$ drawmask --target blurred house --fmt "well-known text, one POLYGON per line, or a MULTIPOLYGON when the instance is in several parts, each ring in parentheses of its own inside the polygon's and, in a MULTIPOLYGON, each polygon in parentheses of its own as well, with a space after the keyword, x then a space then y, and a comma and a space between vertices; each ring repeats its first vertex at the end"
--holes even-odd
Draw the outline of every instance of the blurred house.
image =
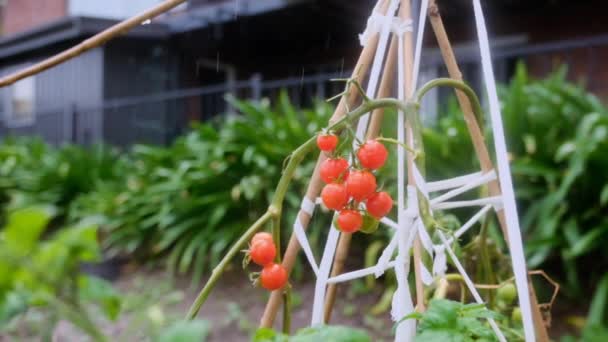
MULTIPOLYGON (((112 41, 64 64, 0 90, 0 136, 11 134, 37 134, 54 143, 70 142, 89 143, 103 141, 119 145, 127 145, 137 142, 167 143, 186 129, 190 121, 203 120, 229 110, 223 98, 226 92, 247 98, 273 97, 284 87, 297 104, 307 105, 316 97, 327 97, 340 91, 343 85, 329 82, 332 77, 349 75, 360 49, 356 35, 362 31, 375 0, 189 0, 188 2, 112 41)), ((590 88, 600 94, 608 93, 608 68, 602 68, 602 62, 608 55, 608 28, 603 21, 608 5, 596 0, 567 1, 563 0, 494 0, 485 2, 498 79, 505 81, 512 75, 517 59, 525 59, 534 74, 541 76, 561 63, 569 64, 571 78, 585 81, 590 88)), ((0 0, 1 27, 0 48, 0 74, 5 75, 57 53, 132 15, 157 4, 161 0, 0 0)), ((438 0, 445 23, 467 81, 478 88, 480 81, 477 51, 470 0, 438 0)), ((421 80, 446 74, 430 28, 427 28, 421 80)), ((438 103, 450 94, 448 89, 431 94, 425 105, 429 114, 435 113, 438 103)))

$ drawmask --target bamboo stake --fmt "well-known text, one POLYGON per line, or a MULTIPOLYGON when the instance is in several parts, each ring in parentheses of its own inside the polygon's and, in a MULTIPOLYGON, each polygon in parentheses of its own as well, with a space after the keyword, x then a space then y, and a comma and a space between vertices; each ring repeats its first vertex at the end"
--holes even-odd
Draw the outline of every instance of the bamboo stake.
MULTIPOLYGON (((391 42, 379 89, 377 98, 385 98, 391 95, 394 80, 397 57, 398 38, 393 35, 391 42)), ((345 262, 348 256, 352 234, 348 233, 342 233, 338 242, 337 249, 332 268, 331 277, 335 277, 343 272, 345 262)), ((380 132, 384 115, 384 108, 380 108, 373 111, 366 137, 368 139, 376 138, 380 132)), ((324 321, 327 325, 331 318, 332 311, 335 301, 338 283, 333 283, 328 286, 326 294, 326 298, 324 310, 324 321)))
MULTIPOLYGON (((471 104, 467 97, 460 90, 456 90, 457 99, 463 112, 466 124, 473 143, 476 154, 479 160, 482 171, 487 172, 494 168, 484 137, 472 109, 471 104)), ((446 66, 450 77, 457 80, 462 81, 462 74, 460 70, 451 45, 435 0, 429 0, 429 19, 432 26, 446 66)), ((532 304, 534 324, 536 329, 536 335, 539 342, 548 342, 549 338, 544 323, 534 288, 529 280, 530 295, 532 304)), ((504 211, 500 209, 497 213, 498 220, 506 241, 508 236, 504 211)), ((501 192, 498 181, 494 180, 488 184, 490 196, 499 196, 501 192)))
POLYGON ((33 65, 6 76, 0 79, 0 87, 4 87, 12 84, 22 79, 39 73, 43 71, 65 62, 89 50, 100 46, 119 35, 123 34, 144 22, 170 10, 180 4, 186 2, 186 0, 168 0, 135 16, 120 22, 84 41, 58 54, 33 65))
MULTIPOLYGON (((351 78, 361 81, 367 73, 373 60, 380 36, 376 34, 371 38, 363 49, 359 57, 351 78)), ((270 296, 261 319, 260 327, 271 328, 282 300, 282 296, 281 291, 273 291, 270 296)), ((306 197, 312 201, 315 201, 320 192, 323 185, 319 175, 319 165, 328 158, 324 153, 320 153, 318 160, 306 192, 306 197)), ((282 264, 290 273, 293 268, 300 246, 294 234, 292 232, 284 257, 282 264)), ((358 94, 352 85, 348 94, 348 98, 342 98, 329 122, 335 122, 345 115, 348 106, 352 105, 357 100, 358 94)), ((298 215, 304 229, 306 230, 310 222, 311 217, 307 213, 300 211, 298 215)), ((380 9, 381 13, 387 13, 389 2, 386 0, 378 0, 382 3, 380 9)))

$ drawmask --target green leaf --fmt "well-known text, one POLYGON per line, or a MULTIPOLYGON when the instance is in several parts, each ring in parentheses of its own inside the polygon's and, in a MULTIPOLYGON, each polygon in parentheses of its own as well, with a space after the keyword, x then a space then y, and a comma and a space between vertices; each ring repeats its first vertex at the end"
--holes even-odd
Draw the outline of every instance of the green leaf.
POLYGON ((4 240, 6 247, 10 249, 17 255, 24 256, 32 252, 46 226, 52 217, 53 210, 49 207, 41 207, 37 208, 26 208, 15 211, 9 215, 7 224, 4 230, 4 240))
POLYGON ((98 304, 106 316, 111 320, 117 319, 121 309, 122 301, 119 295, 115 290, 110 283, 100 278, 92 276, 81 276, 79 279, 79 293, 81 297, 81 300, 94 302, 98 304))
POLYGON ((294 336, 289 339, 289 342, 310 342, 323 341, 346 342, 371 342, 371 339, 367 333, 361 330, 343 326, 319 326, 299 330, 294 336))
POLYGON ((277 332, 272 329, 268 328, 259 328, 256 332, 252 339, 253 342, 287 342, 289 338, 285 335, 277 332))
POLYGON ((179 321, 173 324, 164 330, 156 340, 158 342, 204 342, 209 334, 210 326, 208 322, 200 320, 194 320, 192 321, 179 321))

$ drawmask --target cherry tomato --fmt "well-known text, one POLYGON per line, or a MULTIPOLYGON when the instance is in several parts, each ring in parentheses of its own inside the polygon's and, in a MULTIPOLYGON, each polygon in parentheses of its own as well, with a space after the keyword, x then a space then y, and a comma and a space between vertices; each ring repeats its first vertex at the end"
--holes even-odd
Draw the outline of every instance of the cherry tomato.
POLYGON ((333 134, 319 134, 317 137, 317 145, 320 150, 328 152, 332 151, 337 147, 338 143, 339 140, 337 136, 333 134))
POLYGON ((344 232, 349 233, 353 233, 357 231, 362 227, 363 223, 363 219, 362 214, 355 210, 346 209, 348 210, 342 210, 339 214, 337 220, 337 228, 344 232))
POLYGON ((250 243, 252 245, 256 244, 256 242, 263 240, 271 242, 273 242, 273 235, 267 232, 257 232, 253 237, 250 243))
POLYGON ((321 193, 321 197, 324 204, 327 208, 334 210, 339 210, 343 208, 348 202, 349 198, 344 184, 332 183, 326 185, 323 189, 321 193))
POLYGON ((286 285, 288 276, 286 269, 280 264, 273 263, 265 266, 262 271, 260 276, 260 280, 262 287, 268 290, 272 291, 277 290, 282 288, 286 285))
POLYGON ((514 284, 509 282, 501 286, 497 291, 497 298, 498 300, 503 302, 506 304, 510 304, 514 301, 517 296, 517 292, 516 288, 514 284))
POLYGON ((388 152, 385 146, 381 143, 376 140, 369 140, 361 146, 357 152, 357 156, 360 162, 363 167, 368 169, 375 170, 383 166, 386 161, 388 156, 388 152))
POLYGON ((348 173, 349 165, 347 160, 343 158, 330 158, 332 159, 327 159, 321 164, 320 169, 320 176, 322 180, 326 183, 330 183, 335 182, 340 180, 343 181, 347 178, 348 173))
POLYGON ((252 261, 260 266, 264 266, 272 263, 276 255, 276 248, 275 244, 271 241, 263 240, 259 240, 250 247, 250 256, 252 261))
POLYGON ((379 220, 368 214, 364 214, 366 215, 363 215, 363 222, 362 226, 360 230, 363 233, 367 234, 371 234, 377 231, 379 227, 379 220))
POLYGON ((360 202, 366 199, 373 194, 376 189, 376 178, 371 172, 367 171, 354 171, 349 174, 349 176, 346 182, 346 186, 347 194, 352 197, 358 202, 360 202))
POLYGON ((366 205, 367 210, 369 214, 377 219, 381 218, 388 214, 391 210, 393 205, 393 200, 387 192, 376 192, 370 196, 367 200, 366 205))

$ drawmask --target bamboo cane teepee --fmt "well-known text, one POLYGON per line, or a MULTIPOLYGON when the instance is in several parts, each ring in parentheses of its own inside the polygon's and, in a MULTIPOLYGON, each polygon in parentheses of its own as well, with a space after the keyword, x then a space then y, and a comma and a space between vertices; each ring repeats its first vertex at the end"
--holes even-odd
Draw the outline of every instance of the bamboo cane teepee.
MULTIPOLYGON (((407 279, 412 262, 416 284, 417 310, 424 310, 423 288, 445 272, 447 257, 451 258, 477 302, 484 303, 466 272, 452 251, 449 238, 439 231, 440 243, 434 243, 428 235, 421 215, 424 210, 448 210, 461 207, 481 207, 454 235, 456 239, 491 211, 495 211, 509 247, 524 325, 525 341, 549 341, 534 291, 528 280, 518 219, 491 59, 491 53, 481 4, 479 0, 472 0, 478 37, 484 79, 489 105, 490 119, 494 140, 494 148, 497 164, 493 165, 489 150, 474 113, 479 110, 479 103, 473 103, 462 88, 456 91, 481 168, 479 172, 447 180, 427 181, 411 155, 402 147, 398 147, 398 214, 396 220, 385 218, 381 222, 394 232, 390 243, 385 249, 374 267, 346 273, 342 273, 351 238, 350 234, 341 234, 335 227, 330 229, 322 257, 318 265, 308 242, 305 231, 311 219, 322 186, 317 169, 313 174, 283 260, 283 265, 290 270, 293 266, 298 250, 302 248, 316 276, 316 281, 311 326, 329 321, 336 294, 336 284, 373 274, 379 276, 390 269, 396 273, 398 284, 392 303, 392 316, 395 321, 415 310, 407 279), (490 196, 468 201, 453 201, 458 195, 483 185, 488 186, 490 196), (421 261, 423 253, 433 260, 431 271, 421 261), (426 198, 430 208, 419 208, 419 196, 426 198)), ((364 97, 383 98, 395 93, 402 102, 414 97, 419 73, 422 42, 427 14, 436 37, 450 77, 461 81, 461 75, 438 10, 435 0, 421 0, 415 26, 411 0, 379 0, 368 20, 367 28, 360 36, 362 51, 351 79, 358 82, 368 76, 364 97), (392 89, 395 75, 398 81, 398 89, 392 89)), ((372 113, 362 116, 359 120, 356 133, 359 139, 372 138, 378 135, 383 115, 382 109, 377 109, 372 113)), ((398 115, 398 139, 412 149, 416 148, 417 141, 410 118, 400 111, 398 115)), ((271 326, 281 303, 282 297, 280 290, 271 295, 261 321, 263 327, 271 326)), ((349 105, 355 103, 357 95, 355 84, 349 82, 349 88, 340 102, 331 120, 335 122, 345 114, 349 105)), ((409 321, 398 324, 395 341, 410 341, 415 333, 415 322, 409 321)), ((505 341, 504 335, 493 321, 488 319, 499 340, 505 341)), ((317 166, 327 157, 321 153, 317 166)), ((422 96, 427 90, 421 89, 416 94, 422 96)))

